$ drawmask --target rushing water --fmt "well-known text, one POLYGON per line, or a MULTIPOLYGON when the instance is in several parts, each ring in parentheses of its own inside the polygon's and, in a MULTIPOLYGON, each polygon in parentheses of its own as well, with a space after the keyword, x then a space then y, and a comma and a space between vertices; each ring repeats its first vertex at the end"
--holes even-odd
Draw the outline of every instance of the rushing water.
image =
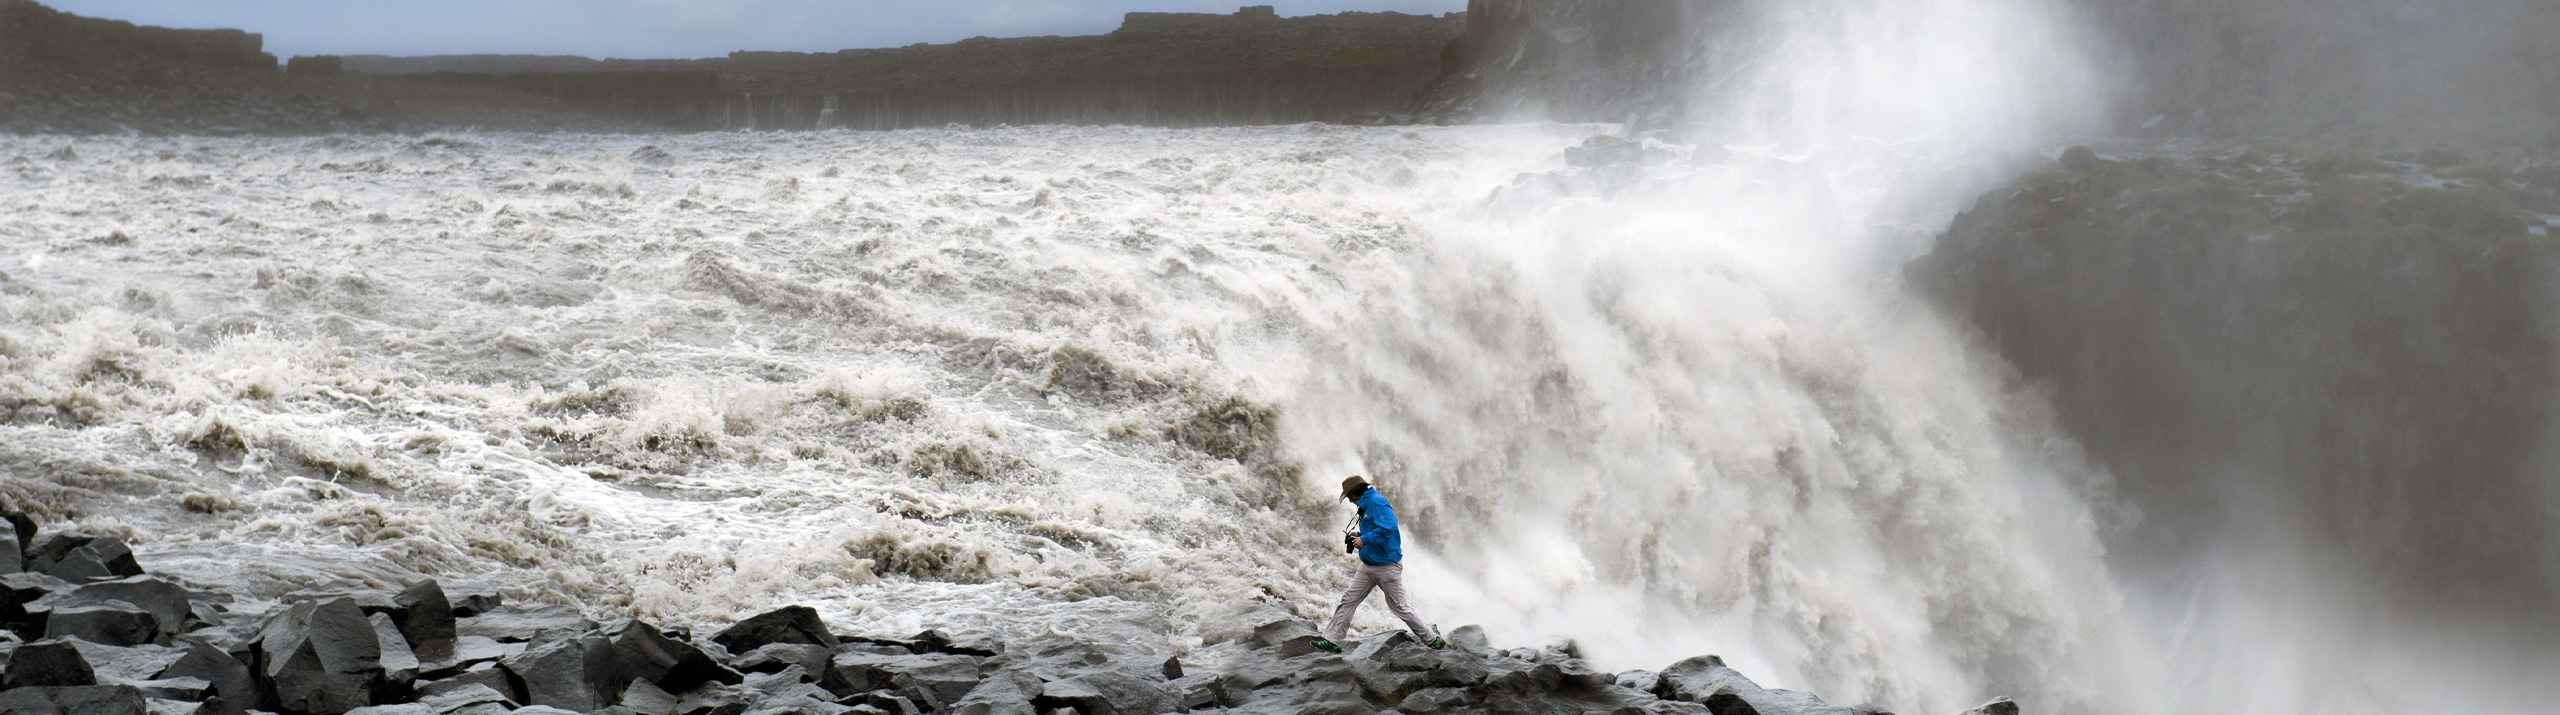
POLYGON ((1621 668, 1716 651, 1827 695, 1946 709, 1991 690, 2095 698, 2085 656, 2110 621, 2073 499, 1998 434, 2009 414, 1949 331, 1835 265, 1881 193, 1805 195, 1841 170, 1804 156, 1668 147, 1652 169, 1566 170, 1560 150, 1606 127, 1530 126, 1415 130, 1300 127, 1195 131, 1057 128, 872 134, 251 139, 9 139, 0 392, 13 412, 0 448, 8 500, 89 529, 130 534, 155 570, 261 594, 434 575, 678 623, 738 617, 784 601, 818 602, 856 626, 1002 623, 1188 642, 1259 602, 1318 613, 1345 575, 1327 485, 1348 473, 1371 473, 1411 512, 1422 603, 1444 622, 1483 621, 1510 640, 1567 633, 1621 668))
MULTIPOLYGON (((979 627, 1064 632, 1176 650, 1231 633, 1256 608, 1322 614, 1351 567, 1332 536, 1346 513, 1329 488, 1346 474, 1370 474, 1405 512, 1418 605, 1442 624, 1481 622, 1503 641, 1567 634, 1605 665, 1634 669, 1711 651, 1774 684, 1926 714, 2012 694, 2036 712, 2152 713, 2173 701, 2104 563, 2110 487, 1992 359, 1902 290, 1896 271, 1960 205, 2096 108, 2066 25, 2007 0, 1774 4, 1750 16, 1701 135, 1648 144, 1641 164, 1571 169, 1563 149, 1614 126, 1210 129, 1055 128, 640 137, 476 135, 286 139, 0 137, 0 502, 66 526, 128 536, 152 570, 258 595, 433 577, 674 623, 709 622, 803 601, 849 628, 979 627)), ((1394 627, 1373 608, 1361 630, 1394 627)))

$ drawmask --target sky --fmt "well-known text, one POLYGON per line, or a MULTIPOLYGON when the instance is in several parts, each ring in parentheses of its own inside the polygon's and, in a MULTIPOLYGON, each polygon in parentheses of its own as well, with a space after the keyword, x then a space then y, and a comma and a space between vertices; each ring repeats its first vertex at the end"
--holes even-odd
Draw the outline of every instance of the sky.
POLYGON ((46 5, 74 14, 180 28, 235 28, 264 34, 267 50, 280 58, 319 54, 555 54, 610 58, 687 58, 721 56, 735 50, 818 51, 950 42, 977 36, 1097 35, 1117 28, 1122 14, 1133 11, 1232 12, 1244 4, 1270 4, 1288 16, 1359 10, 1434 13, 1464 11, 1464 0, 41 0, 46 5))

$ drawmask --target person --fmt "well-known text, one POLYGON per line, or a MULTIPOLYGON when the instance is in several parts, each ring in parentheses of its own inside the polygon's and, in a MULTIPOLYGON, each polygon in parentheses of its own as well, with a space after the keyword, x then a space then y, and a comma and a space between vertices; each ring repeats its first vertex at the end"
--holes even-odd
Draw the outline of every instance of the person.
POLYGON ((1342 497, 1357 506, 1356 528, 1348 544, 1357 550, 1361 564, 1337 607, 1335 614, 1314 644, 1318 649, 1337 654, 1344 652, 1336 642, 1345 639, 1355 613, 1372 589, 1383 591, 1391 611, 1406 624, 1414 636, 1433 649, 1444 649, 1447 643, 1409 605, 1402 577, 1399 527, 1392 504, 1360 475, 1347 478, 1342 484, 1342 497))

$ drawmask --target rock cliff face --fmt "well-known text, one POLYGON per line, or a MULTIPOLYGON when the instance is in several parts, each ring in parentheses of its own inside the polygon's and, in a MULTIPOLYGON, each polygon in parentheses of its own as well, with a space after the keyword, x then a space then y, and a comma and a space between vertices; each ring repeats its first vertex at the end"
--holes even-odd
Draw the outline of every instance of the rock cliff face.
POLYGON ((2139 135, 2270 136, 2300 139, 2450 141, 2547 144, 2560 141, 2560 72, 2560 41, 2550 30, 2560 26, 2560 4, 2537 0, 2082 0, 2077 4, 2116 45, 2110 67, 2119 86, 2118 126, 2139 135))
POLYGON ((1367 12, 1283 19, 1262 6, 1231 15, 1132 12, 1120 30, 1105 36, 973 39, 951 44, 819 53, 742 52, 706 60, 593 60, 553 57, 348 57, 350 71, 383 74, 426 73, 442 81, 517 87, 592 108, 643 107, 650 118, 685 128, 897 128, 954 124, 1130 124, 1183 127, 1344 121, 1405 111, 1439 71, 1440 49, 1464 28, 1462 18, 1367 12), (691 90, 669 95, 665 87, 705 73, 718 77, 718 97, 704 100, 691 90), (654 74, 645 81, 580 82, 580 73, 654 74))
MULTIPOLYGON (((2560 4, 2522 0, 2060 0, 2102 45, 2093 52, 2115 97, 2115 128, 2138 136, 2275 137, 2353 141, 2447 141, 2560 144, 2560 74, 2548 70, 2560 62, 2560 4)), ((1426 113, 1448 120, 1540 118, 1574 121, 1641 121, 1692 114, 1704 87, 1718 71, 1743 65, 1761 40, 1743 31, 1766 4, 1752 0, 1471 0, 1469 29, 1447 49, 1445 77, 1435 83, 1424 104, 1426 113)))
POLYGON ((521 93, 339 75, 318 70, 326 63, 303 62, 292 77, 278 71, 276 58, 262 51, 262 36, 237 30, 179 30, 68 15, 27 0, 0 0, 0 133, 149 133, 224 134, 418 130, 464 126, 516 129, 629 129, 643 125, 572 110, 561 102, 521 93))
POLYGON ((1470 0, 1467 31, 1447 46, 1443 56, 1444 75, 1432 85, 1421 110, 1443 120, 1491 120, 1537 118, 1565 121, 1624 121, 1671 117, 1685 113, 1689 87, 1701 80, 1710 65, 1710 55, 1743 3, 1733 0, 1470 0))
POLYGON ((1132 13, 1121 30, 1102 36, 970 40, 951 44, 822 53, 741 52, 704 60, 595 60, 571 57, 491 56, 296 58, 292 72, 279 74, 259 35, 233 30, 175 30, 73 16, 24 0, 0 0, 0 116, 0 132, 251 132, 378 131, 462 125, 518 129, 889 129, 921 126, 1068 123, 1189 127, 1384 120, 1407 109, 1439 71, 1440 49, 1463 30, 1463 18, 1372 12, 1282 19, 1266 5, 1234 14, 1132 13))
POLYGON ((2188 550, 2199 544, 2299 544, 2298 558, 2346 581, 2374 609, 2533 624, 2509 635, 2548 644, 2555 635, 2545 614, 2560 606, 2560 539, 2548 517, 2550 406, 2560 399, 2560 350, 2554 340, 2560 249, 2550 238, 2560 217, 2560 166, 2444 152, 2375 155, 2239 147, 2170 152, 2119 162, 2077 149, 2061 165, 1985 197, 1909 270, 1914 282, 1972 325, 2027 379, 2049 386, 2063 425, 2115 470, 2124 493, 2141 509, 2148 546, 2188 550))
POLYGON ((82 17, 52 11, 29 0, 0 0, 0 61, 95 68, 137 64, 184 64, 231 68, 274 69, 277 59, 263 51, 263 36, 233 29, 187 30, 132 25, 124 22, 82 17))

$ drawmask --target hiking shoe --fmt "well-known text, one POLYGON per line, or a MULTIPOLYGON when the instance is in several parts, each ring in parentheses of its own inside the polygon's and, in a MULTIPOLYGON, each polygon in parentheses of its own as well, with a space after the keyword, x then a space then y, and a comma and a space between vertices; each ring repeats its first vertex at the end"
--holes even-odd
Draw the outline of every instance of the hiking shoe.
POLYGON ((1434 650, 1443 650, 1447 648, 1447 643, 1443 637, 1436 637, 1425 645, 1434 650))
POLYGON ((1317 649, 1332 654, 1341 654, 1344 652, 1342 648, 1336 644, 1326 639, 1320 637, 1313 641, 1312 645, 1317 649))

